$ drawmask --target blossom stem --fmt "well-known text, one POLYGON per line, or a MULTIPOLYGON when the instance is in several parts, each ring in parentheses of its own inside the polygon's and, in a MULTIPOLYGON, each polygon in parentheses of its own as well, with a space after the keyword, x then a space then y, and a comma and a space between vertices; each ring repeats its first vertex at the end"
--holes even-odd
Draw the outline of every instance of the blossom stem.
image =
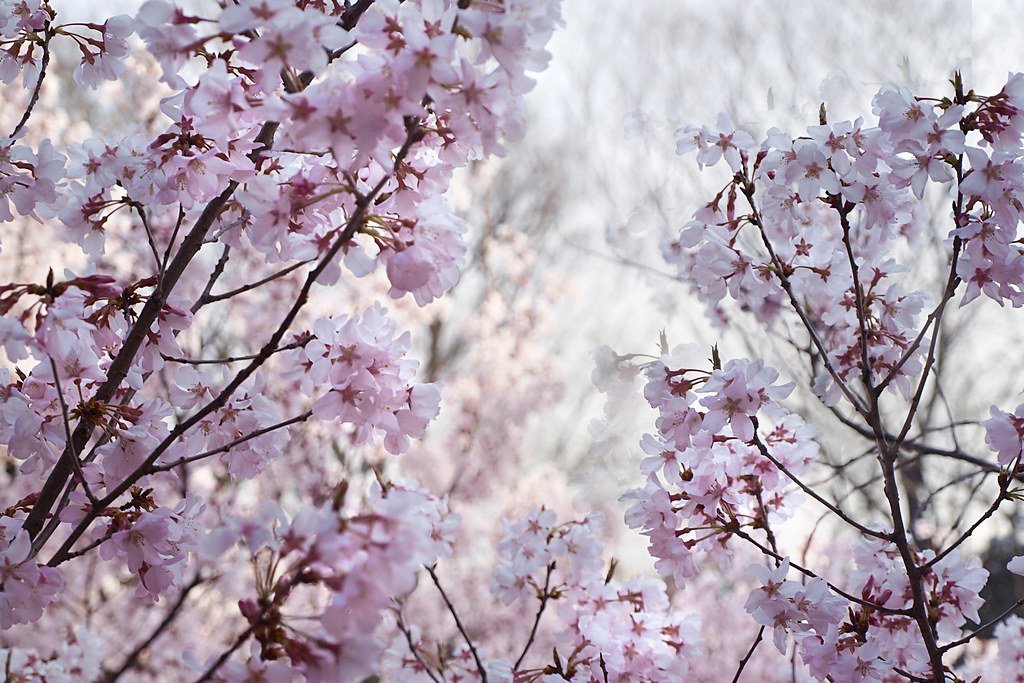
POLYGON ((441 584, 433 566, 426 567, 426 569, 443 600, 449 612, 452 616, 460 633, 467 645, 473 657, 479 673, 482 683, 488 683, 488 679, 486 669, 473 642, 465 628, 453 604, 441 584))
POLYGON ((21 118, 9 136, 10 139, 15 139, 19 134, 27 123, 40 97, 43 83, 48 70, 50 58, 50 42, 55 32, 51 27, 52 19, 47 20, 43 31, 42 50, 42 54, 40 64, 40 71, 28 104, 21 118))
POLYGON ((547 603, 551 596, 549 591, 552 574, 555 568, 555 562, 550 562, 547 567, 544 585, 540 597, 540 603, 534 619, 528 639, 513 667, 513 671, 517 671, 527 655, 535 640, 539 624, 546 607, 547 603))

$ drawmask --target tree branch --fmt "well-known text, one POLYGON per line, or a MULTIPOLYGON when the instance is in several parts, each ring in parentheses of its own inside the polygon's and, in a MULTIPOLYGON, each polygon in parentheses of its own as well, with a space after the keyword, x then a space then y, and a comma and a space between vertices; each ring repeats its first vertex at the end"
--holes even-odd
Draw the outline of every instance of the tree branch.
POLYGON ((453 604, 444 590, 441 585, 433 566, 426 568, 434 584, 441 595, 444 602, 449 612, 452 616, 460 633, 465 641, 473 657, 480 675, 482 683, 488 683, 488 679, 486 669, 481 660, 478 652, 471 638, 463 625, 453 604))

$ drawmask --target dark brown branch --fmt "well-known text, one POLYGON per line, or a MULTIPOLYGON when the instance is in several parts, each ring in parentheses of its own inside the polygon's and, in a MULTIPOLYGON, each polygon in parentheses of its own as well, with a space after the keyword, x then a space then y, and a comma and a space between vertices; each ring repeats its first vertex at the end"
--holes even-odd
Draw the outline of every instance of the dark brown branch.
POLYGON ((550 583, 555 566, 555 562, 550 562, 547 567, 544 585, 541 592, 540 599, 540 603, 534 619, 528 639, 524 647, 513 666, 513 671, 517 671, 527 655, 535 640, 539 624, 546 607, 548 601, 551 597, 550 588, 550 583))
POLYGON ((201 307, 214 302, 232 298, 245 292, 250 291, 289 274, 302 266, 311 262, 311 260, 304 260, 291 265, 273 274, 254 282, 229 291, 214 295, 207 292, 200 299, 198 305, 201 307))
POLYGON ((145 640, 141 643, 128 655, 123 663, 116 671, 108 673, 99 680, 103 683, 114 683, 123 675, 134 668, 137 664, 140 657, 178 617, 190 593, 197 587, 207 580, 198 574, 193 581, 183 588, 174 604, 161 621, 145 640))
MULTIPOLYGON (((106 379, 92 398, 106 404, 115 396, 168 296, 186 269, 205 242, 206 235, 240 183, 231 180, 225 190, 206 206, 160 279, 157 289, 147 301, 110 366, 106 379)), ((43 541, 37 539, 54 503, 61 493, 72 469, 72 459, 77 458, 90 440, 95 424, 88 420, 80 420, 69 443, 44 483, 36 502, 22 526, 33 540, 31 556, 37 555, 43 541)), ((255 148, 247 155, 254 162, 271 148, 280 123, 271 121, 264 124, 255 138, 255 148)), ((360 17, 370 8, 374 0, 360 0, 345 10, 339 24, 348 31, 354 28, 360 17)), ((307 72, 301 75, 298 83, 287 73, 281 74, 285 89, 290 93, 298 92, 313 81, 315 74, 307 72)), ((49 40, 44 43, 43 62, 39 81, 28 110, 12 136, 24 125, 39 94, 49 58, 49 40)), ((184 215, 180 211, 178 224, 175 228, 172 244, 184 215)), ((340 55, 329 55, 329 61, 335 59, 340 55)), ((211 287, 216 277, 209 282, 211 287)))
MULTIPOLYGON (((152 326, 158 317, 168 296, 205 242, 206 235, 239 185, 236 181, 230 181, 222 193, 207 204, 158 282, 155 290, 146 302, 108 369, 107 378, 94 395, 93 400, 108 404, 119 390, 152 326)), ((71 442, 67 444, 61 456, 44 483, 37 500, 23 526, 33 540, 32 556, 38 553, 40 546, 37 536, 72 470, 72 459, 77 457, 88 442, 96 425, 92 420, 82 419, 77 425, 71 442)), ((254 162, 271 147, 279 122, 266 122, 255 138, 255 148, 247 155, 254 162)))
MULTIPOLYGON (((874 386, 869 364, 866 319, 867 314, 860 289, 857 264, 850 239, 850 228, 847 209, 839 206, 840 219, 843 229, 843 240, 849 260, 854 283, 862 360, 861 374, 869 400, 868 414, 863 416, 872 430, 878 449, 878 458, 883 476, 883 492, 888 503, 893 524, 893 530, 890 540, 897 548, 906 570, 912 597, 912 616, 918 625, 928 654, 932 675, 937 683, 944 680, 944 667, 942 661, 942 654, 937 645, 937 635, 929 612, 923 584, 924 574, 911 547, 901 505, 895 466, 901 442, 906 436, 918 407, 926 378, 931 366, 938 334, 933 334, 930 347, 929 361, 925 368, 915 399, 911 405, 901 434, 890 444, 883 425, 878 403, 879 395, 874 386)), ((939 319, 935 319, 937 331, 939 319)))
POLYGON ((317 265, 308 275, 292 307, 256 357, 240 371, 214 399, 177 426, 125 480, 111 490, 103 500, 80 521, 51 560, 59 564, 64 556, 106 506, 114 502, 140 478, 149 473, 150 469, 160 456, 193 427, 200 423, 206 416, 223 407, 238 388, 259 368, 278 346, 289 328, 307 302, 312 287, 342 249, 354 236, 361 225, 364 217, 370 206, 403 162, 415 142, 421 139, 422 131, 417 121, 409 120, 407 138, 401 149, 396 153, 394 166, 391 173, 384 174, 367 195, 360 195, 355 208, 344 228, 317 265))
POLYGON ((427 571, 440 594, 449 612, 452 616, 460 633, 467 645, 473 657, 483 683, 488 683, 488 679, 485 667, 473 642, 465 628, 453 604, 442 587, 433 567, 426 567, 427 571))
MULTIPOLYGON (((758 507, 758 511, 765 530, 770 548, 775 553, 776 558, 780 556, 777 541, 773 530, 772 530, 768 521, 768 513, 765 507, 760 487, 756 488, 756 499, 758 507)), ((761 625, 758 630, 754 640, 746 653, 739 663, 736 671, 733 677, 732 683, 738 683, 746 666, 761 643, 763 639, 763 635, 765 630, 765 626, 761 625)), ((780 566, 781 561, 776 559, 776 567, 780 566)))
POLYGON ((909 409, 900 432, 892 445, 896 452, 909 433, 921 402, 926 384, 934 365, 938 340, 940 336, 940 329, 942 314, 946 303, 951 298, 959 279, 954 279, 957 259, 960 243, 958 237, 955 242, 950 274, 951 279, 946 291, 937 311, 932 335, 925 364, 909 409))
POLYGON ((183 206, 179 202, 178 211, 178 216, 161 260, 161 273, 165 270, 182 225, 185 217, 185 211, 183 206))
POLYGON ((732 679, 732 683, 738 683, 745 668, 763 639, 763 635, 766 627, 762 625, 759 627, 754 640, 745 655, 740 661, 737 669, 732 679))
MULTIPOLYGON (((236 188, 238 183, 232 181, 222 193, 208 204, 186 237, 155 290, 147 300, 135 323, 130 330, 108 370, 106 379, 93 396, 93 400, 102 403, 108 403, 113 399, 134 362, 136 356, 163 307, 167 297, 202 246, 205 235, 236 188)), ((66 446, 60 458, 43 485, 36 503, 26 519, 23 527, 33 539, 33 555, 40 549, 35 540, 56 499, 73 469, 73 463, 89 440, 96 425, 91 419, 81 419, 76 427, 71 440, 66 446)), ((276 124, 267 124, 263 130, 276 129, 276 124)))
POLYGON ((938 647, 934 624, 929 613, 927 599, 924 589, 924 572, 918 564, 914 553, 911 549, 901 508, 899 492, 894 469, 895 456, 894 451, 881 453, 879 458, 885 478, 883 487, 883 491, 892 515, 894 530, 892 539, 898 550, 906 570, 912 597, 912 616, 918 624, 928 654, 931 671, 936 683, 941 683, 945 678, 942 654, 938 647))
POLYGON ((40 71, 30 99, 25 111, 8 138, 15 139, 27 123, 40 97, 43 83, 48 70, 50 58, 50 42, 54 34, 51 29, 52 19, 46 21, 43 32, 42 51, 42 55, 40 65, 40 71))
POLYGON ((354 28, 361 17, 372 5, 375 0, 357 0, 344 11, 341 18, 340 25, 343 29, 350 31, 354 28))

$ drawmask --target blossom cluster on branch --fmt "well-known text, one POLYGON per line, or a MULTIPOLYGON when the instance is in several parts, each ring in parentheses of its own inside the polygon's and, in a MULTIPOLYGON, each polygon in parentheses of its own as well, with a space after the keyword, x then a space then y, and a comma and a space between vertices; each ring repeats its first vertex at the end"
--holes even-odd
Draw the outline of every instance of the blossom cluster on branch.
MULTIPOLYGON (((185 680, 360 679, 378 672, 398 625, 383 623, 428 567, 447 554, 455 517, 441 498, 344 452, 406 452, 438 415, 441 383, 420 381, 411 337, 381 303, 341 304, 354 291, 345 278, 387 278, 389 298, 426 306, 455 287, 467 262, 467 227, 444 198, 458 168, 505 151, 504 142, 522 135, 525 95, 548 60, 544 47, 560 20, 558 2, 458 0, 323 2, 268 0, 193 4, 148 0, 135 14, 92 23, 65 19, 62 7, 42 0, 0 2, 0 72, 19 113, 0 117, 0 217, 14 229, 33 221, 55 248, 0 287, 5 365, 0 371, 0 434, 5 462, 0 591, 4 670, 11 676, 112 680, 141 674, 160 677, 158 661, 185 680), (49 138, 38 126, 59 86, 53 64, 71 54, 76 85, 111 90, 124 76, 156 72, 161 99, 152 116, 95 137, 69 129, 49 138), (126 649, 110 630, 134 621, 152 634, 126 649), (150 645, 190 624, 201 632, 158 650, 150 645), (316 448, 338 452, 343 464, 298 468, 316 460, 316 448), (89 607, 99 587, 110 612, 89 607), (48 641, 32 636, 43 626, 61 635, 48 641), (87 660, 80 650, 98 641, 102 650, 87 660), (229 337, 227 354, 215 349, 229 337)), ((13 230, 0 236, 0 249, 27 250, 13 230)))
MULTIPOLYGON (((745 605, 757 628, 751 649, 735 670, 738 679, 768 630, 780 652, 804 663, 803 676, 830 681, 960 681, 966 670, 955 663, 957 649, 970 644, 1024 604, 1024 598, 994 607, 1003 614, 985 624, 979 615, 989 572, 965 550, 1000 508, 1020 500, 1022 419, 992 406, 984 438, 996 457, 943 448, 913 433, 925 395, 938 395, 939 330, 951 300, 964 307, 983 296, 1019 308, 1022 254, 1018 237, 1024 170, 1022 74, 1012 74, 1000 92, 987 96, 967 90, 957 73, 949 97, 919 97, 905 89, 884 86, 873 99, 876 126, 863 120, 829 123, 823 104, 819 122, 796 137, 772 128, 760 144, 723 114, 715 126, 685 126, 676 132, 677 154, 695 153, 700 167, 727 166, 727 184, 661 247, 664 255, 707 307, 709 316, 724 326, 744 312, 761 329, 789 343, 809 369, 808 386, 841 426, 870 442, 866 453, 875 459, 878 511, 851 509, 809 476, 822 469, 816 431, 780 404, 794 387, 775 384, 779 374, 759 360, 720 360, 717 347, 706 362, 696 347, 669 349, 663 337, 660 358, 599 352, 596 379, 612 397, 620 395, 645 374, 644 398, 658 411, 657 432, 643 437, 645 486, 626 493, 627 521, 648 536, 659 571, 683 586, 701 570, 729 568, 738 544, 762 553, 764 561, 748 568, 756 584, 745 605), (900 472, 921 455, 943 455, 996 475, 997 486, 973 523, 959 522, 933 547, 912 529, 900 472), (844 571, 807 563, 807 545, 799 556, 781 522, 814 505, 856 544, 844 571), (946 274, 937 293, 923 288, 911 267, 934 220, 945 221, 946 274), (939 219, 929 213, 929 196, 940 196, 951 210, 939 219)), ((1001 657, 1013 658, 1012 629, 1000 625, 1001 657)), ((1020 574, 1024 558, 1016 557, 1006 571, 1020 574)))

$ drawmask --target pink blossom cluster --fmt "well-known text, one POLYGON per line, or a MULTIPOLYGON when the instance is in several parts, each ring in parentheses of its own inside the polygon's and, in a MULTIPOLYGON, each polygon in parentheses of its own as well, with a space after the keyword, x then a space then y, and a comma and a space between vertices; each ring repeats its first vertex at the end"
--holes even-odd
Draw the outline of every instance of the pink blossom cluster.
POLYGON ((394 298, 400 298, 406 293, 412 293, 417 303, 422 306, 441 296, 458 282, 466 251, 466 247, 462 237, 466 229, 464 224, 441 200, 432 198, 418 205, 416 219, 386 226, 394 237, 394 243, 387 243, 382 247, 381 258, 385 261, 388 278, 392 285, 390 295, 394 298))
POLYGON ((711 166, 724 159, 737 177, 696 213, 675 239, 665 242, 664 253, 717 316, 727 315, 721 305, 726 297, 754 315, 760 323, 772 325, 790 300, 800 301, 827 351, 832 371, 820 368, 815 390, 832 403, 842 395, 837 383, 860 376, 866 358, 869 372, 907 397, 923 363, 913 343, 921 312, 932 298, 909 283, 899 247, 918 244, 927 219, 920 201, 929 185, 946 185, 955 180, 953 247, 956 275, 966 283, 962 305, 983 293, 999 302, 1023 303, 1016 285, 1022 275, 1021 254, 1015 246, 1018 200, 1024 181, 1020 166, 1020 85, 1024 76, 1017 74, 995 96, 972 96, 967 103, 917 98, 907 90, 884 87, 873 101, 878 125, 870 128, 862 119, 813 126, 795 139, 774 128, 759 146, 724 115, 715 128, 688 126, 677 131, 677 153, 696 151, 698 164, 711 166), (861 353, 861 335, 867 339, 866 354, 861 353))
POLYGON ((405 357, 410 347, 410 333, 397 334, 397 323, 389 318, 383 306, 375 305, 358 317, 318 320, 314 325, 312 335, 293 360, 302 391, 313 395, 326 386, 329 390, 317 398, 312 408, 313 416, 323 420, 339 420, 354 427, 352 439, 357 446, 366 443, 378 434, 383 435, 383 444, 390 453, 397 454, 407 449, 411 438, 421 437, 430 421, 436 417, 439 411, 440 393, 438 384, 412 384, 418 363, 405 357))
POLYGON ((21 75, 24 87, 30 87, 37 80, 48 58, 51 40, 56 33, 74 41, 81 57, 73 75, 77 83, 94 87, 102 80, 115 81, 124 71, 123 61, 129 52, 128 37, 133 33, 131 16, 123 15, 110 18, 102 23, 74 23, 55 24, 56 13, 48 0, 4 0, 0 5, 0 83, 12 83, 21 75))
MULTIPOLYGON (((190 552, 196 549, 199 517, 203 511, 203 505, 193 493, 173 510, 156 507, 151 500, 146 500, 144 492, 137 492, 129 510, 119 511, 110 522, 95 526, 92 536, 100 545, 100 556, 105 560, 117 560, 123 563, 129 573, 139 577, 135 596, 155 598, 181 588, 183 571, 188 562, 190 552)), ((74 508, 68 507, 65 512, 66 521, 77 521, 74 508)))
POLYGON ((49 141, 43 141, 35 151, 25 145, 16 143, 11 137, 0 139, 0 220, 7 222, 14 220, 15 216, 26 216, 36 219, 46 215, 57 201, 57 185, 64 177, 64 158, 49 141))
POLYGON ((625 582, 613 579, 614 566, 605 571, 596 517, 589 517, 581 521, 557 524, 553 510, 537 509, 514 523, 505 522, 506 534, 499 543, 500 561, 495 567, 492 589, 505 604, 532 597, 541 601, 557 600, 561 625, 554 661, 541 668, 516 669, 517 680, 549 682, 561 680, 584 682, 607 680, 619 682, 642 680, 667 683, 686 675, 690 660, 699 655, 701 639, 699 618, 671 610, 663 581, 637 577, 625 582))
MULTIPOLYGON (((886 681, 898 670, 921 678, 929 674, 929 656, 917 625, 910 615, 911 589, 897 549, 892 543, 865 538, 854 550, 855 569, 848 576, 847 585, 862 601, 853 602, 836 594, 824 579, 817 577, 797 581, 786 578, 792 571, 786 559, 773 570, 754 564, 749 569, 762 585, 753 590, 745 606, 756 622, 773 630, 775 646, 785 655, 790 637, 813 676, 820 679, 831 676, 837 681, 886 681)), ((978 594, 989 576, 976 558, 963 558, 955 552, 934 563, 927 571, 924 581, 928 603, 935 614, 935 629, 938 637, 948 640, 959 638, 967 621, 979 622, 978 610, 983 602, 978 594)), ((927 567, 935 558, 934 551, 924 551, 916 560, 927 567)))
MULTIPOLYGON (((980 623, 978 610, 984 602, 979 595, 989 576, 977 557, 963 555, 955 550, 938 559, 933 549, 916 552, 915 563, 923 568, 922 585, 931 614, 936 636, 943 641, 951 641, 960 637, 967 622, 980 623)), ((870 602, 888 609, 910 609, 912 591, 899 551, 893 544, 877 539, 864 539, 854 549, 855 570, 850 574, 850 585, 859 588, 860 595, 870 602)), ((880 656, 891 666, 924 676, 928 673, 928 656, 917 626, 909 616, 886 614, 884 609, 867 621, 866 642, 877 647, 880 656)))
POLYGON ((50 646, 42 650, 19 647, 6 647, 0 650, 0 668, 11 680, 40 681, 52 681, 56 683, 72 683, 76 680, 94 680, 102 671, 101 640, 86 628, 82 627, 73 632, 54 639, 50 646))
MULTIPOLYGON (((693 661, 701 656, 702 624, 697 615, 671 607, 662 580, 635 577, 627 581, 605 581, 594 576, 589 583, 580 585, 571 591, 566 604, 561 611, 575 645, 565 666, 578 668, 573 681, 586 682, 602 680, 607 670, 608 680, 624 683, 628 681, 641 680, 663 683, 685 679, 693 661)), ((540 680, 555 681, 559 679, 550 676, 540 680)))
MULTIPOLYGON (((107 275, 76 276, 68 271, 64 280, 57 280, 51 271, 45 284, 17 283, 0 286, 0 311, 20 310, 18 315, 4 319, 8 359, 32 359, 38 363, 28 372, 20 371, 15 381, 8 380, 2 392, 0 437, 17 459, 24 460, 23 471, 30 472, 53 465, 67 442, 66 420, 81 417, 108 417, 107 428, 109 435, 126 434, 125 441, 112 441, 97 448, 97 455, 129 448, 144 435, 155 440, 169 432, 163 420, 170 408, 158 398, 135 406, 107 406, 93 400, 113 360, 107 351, 131 327, 121 302, 146 300, 155 283, 150 280, 133 282, 122 289, 107 275)), ((181 354, 174 335, 191 324, 191 316, 173 304, 181 302, 172 300, 164 304, 152 328, 151 345, 143 352, 135 369, 126 378, 129 388, 139 389, 144 375, 163 366, 162 352, 181 354)), ((126 463, 111 456, 115 473, 126 463)))
MULTIPOLYGON (((516 642, 511 649, 486 648, 479 639, 490 640, 489 633, 459 624, 459 642, 432 641, 419 626, 405 624, 405 610, 398 609, 393 640, 384 659, 389 680, 419 682, 444 680, 543 683, 566 681, 592 683, 607 680, 619 683, 638 680, 665 682, 679 680, 700 655, 700 621, 695 615, 678 613, 670 604, 663 581, 638 576, 624 582, 614 578, 615 564, 605 567, 598 517, 593 514, 581 520, 560 523, 551 509, 535 508, 516 521, 502 520, 506 532, 497 544, 498 556, 492 571, 491 591, 507 609, 520 604, 534 614, 525 645, 516 642), (540 649, 541 637, 548 649, 540 649)), ((436 573, 431 578, 441 586, 436 573)))
POLYGON ((31 539, 16 520, 5 518, 0 520, 0 593, 0 629, 6 630, 17 624, 32 623, 41 617, 46 606, 52 602, 64 586, 64 579, 57 569, 40 565, 30 557, 31 539))
POLYGON ((543 67, 547 57, 542 48, 558 15, 556 2, 519 2, 507 10, 477 3, 379 1, 371 4, 354 27, 344 28, 315 4, 263 1, 228 7, 219 18, 194 16, 162 0, 150 0, 140 12, 140 34, 161 60, 166 81, 182 86, 182 67, 230 34, 238 64, 218 62, 185 90, 183 103, 167 102, 164 107, 177 122, 165 135, 155 181, 169 188, 157 201, 203 202, 227 180, 244 183, 226 240, 230 245, 244 239, 273 260, 315 257, 326 249, 344 219, 352 214, 359 194, 372 191, 392 169, 392 153, 412 134, 418 151, 398 168, 389 201, 376 204, 357 238, 345 247, 345 265, 360 276, 384 262, 396 297, 411 291, 422 306, 454 285, 465 246, 460 223, 436 196, 448 186, 453 168, 486 154, 503 152, 500 138, 518 135, 522 114, 521 95, 531 86, 522 69, 543 67), (287 121, 277 136, 284 151, 274 163, 256 169, 247 156, 256 146, 261 121, 287 121), (362 50, 357 59, 331 61, 354 45, 362 50), (305 76, 323 71, 330 76, 305 84, 305 76), (413 134, 408 125, 418 116, 423 120, 413 134), (185 188, 190 196, 181 199, 174 187, 185 188), (241 78, 258 68, 258 79, 241 78))
POLYGON ((1024 679, 1024 618, 1017 616, 1011 616, 996 628, 995 635, 998 651, 995 661, 995 673, 1008 683, 1022 683, 1024 679))
POLYGON ((647 478, 645 486, 628 491, 623 499, 632 503, 625 517, 630 527, 639 528, 650 540, 650 551, 662 576, 673 577, 679 586, 697 573, 699 557, 706 555, 723 565, 729 559, 728 541, 734 533, 763 535, 774 524, 788 516, 800 498, 794 478, 804 472, 818 455, 813 429, 776 403, 791 392, 793 385, 777 385, 778 372, 759 361, 733 360, 718 368, 701 369, 700 354, 694 347, 679 347, 646 365, 645 397, 658 412, 658 434, 647 434, 640 445, 647 455, 639 466, 647 478))
POLYGON ((378 450, 405 453, 439 414, 440 383, 421 380, 412 339, 383 306, 355 303, 368 291, 425 307, 455 286, 466 263, 468 227, 443 198, 458 168, 497 153, 522 131, 530 72, 546 67, 546 44, 559 20, 559 3, 550 0, 318 2, 271 0, 195 4, 148 0, 133 19, 118 16, 98 23, 62 23, 61 9, 41 0, 0 1, 0 81, 22 85, 0 121, 12 134, 0 139, 0 221, 41 224, 24 233, 37 252, 17 278, 0 284, 0 453, 5 458, 0 626, 9 674, 95 677, 96 662, 75 665, 72 652, 51 652, 36 633, 75 634, 81 605, 94 605, 90 623, 104 624, 102 666, 114 678, 153 671, 146 662, 158 658, 172 677, 233 680, 336 680, 375 674, 394 630, 378 629, 428 566, 449 553, 454 519, 443 498, 389 482, 378 450), (157 67, 163 83, 139 97, 153 112, 121 127, 88 120, 43 135, 36 124, 50 106, 58 44, 78 47, 70 82, 117 91, 126 75, 145 78, 157 67), (190 670, 175 647, 130 649, 135 627, 163 635, 185 604, 177 644, 191 643, 190 670), (256 591, 242 580, 256 556, 256 591), (354 482, 347 497, 336 488, 342 480, 354 482), (241 615, 223 608, 240 598, 241 615), (167 623, 154 616, 172 606, 167 623), (313 620, 291 615, 315 609, 313 620))
MULTIPOLYGON (((911 429, 932 372, 944 306, 963 288, 962 306, 981 296, 1022 306, 1024 270, 1017 232, 1023 183, 1024 76, 1014 74, 995 96, 966 91, 957 75, 952 97, 925 98, 888 86, 874 98, 875 121, 818 122, 796 138, 773 128, 760 144, 723 115, 714 127, 685 127, 676 134, 679 154, 695 151, 701 168, 725 164, 728 181, 663 248, 720 323, 740 309, 810 358, 811 389, 839 419, 870 440, 879 483, 870 514, 837 500, 811 475, 848 467, 820 456, 817 430, 783 404, 794 390, 768 363, 662 344, 659 357, 599 350, 595 383, 620 401, 642 377, 656 427, 641 440, 643 485, 626 493, 626 522, 646 536, 659 576, 616 577, 617 561, 608 562, 598 514, 568 518, 569 478, 549 465, 525 468, 529 425, 560 393, 538 303, 522 303, 535 264, 523 256, 526 239, 505 237, 507 279, 438 307, 475 260, 491 279, 493 240, 471 250, 470 226, 445 195, 464 167, 504 150, 523 131, 524 101, 560 14, 557 0, 147 0, 134 18, 68 24, 47 0, 0 0, 0 82, 12 85, 14 106, 0 113, 0 223, 16 226, 19 257, 0 286, 0 489, 0 668, 8 678, 35 680, 356 681, 522 683, 664 683, 698 677, 778 679, 936 683, 964 678, 956 652, 993 628, 999 641, 992 668, 1009 681, 1020 666, 1019 602, 976 630, 988 573, 970 551, 1002 505, 1021 499, 1024 406, 1009 414, 994 407, 984 429, 994 460, 928 444, 911 429), (993 475, 999 492, 979 516, 924 544, 901 492, 909 457, 947 457, 993 475), (153 85, 127 125, 52 116, 54 82, 122 94, 127 75, 153 85), (941 196, 952 207, 946 287, 929 295, 911 269, 930 220, 924 199, 941 196), (726 578, 720 594, 745 597, 754 642, 722 647, 717 604, 700 590, 752 552, 761 558, 745 579, 726 578), (829 540, 826 559, 789 519, 808 497, 856 540, 843 558, 844 534, 829 540), (443 438, 426 435, 439 413, 446 370, 457 378, 443 438), (707 646, 738 654, 729 671, 701 660, 707 646), (552 505, 506 519, 496 540, 493 520, 545 497, 552 505), (55 68, 64 45, 77 50, 65 70, 55 68), (755 652, 767 633, 777 648, 766 658, 755 652)), ((1024 575, 1024 557, 1013 557, 1006 572, 1024 575)))
MULTIPOLYGON (((1021 305, 1022 253, 1017 232, 1024 181, 1020 89, 1024 76, 1013 73, 1001 91, 988 97, 966 89, 957 73, 951 98, 918 97, 906 89, 884 86, 872 101, 877 125, 858 120, 830 123, 823 104, 818 123, 796 138, 772 128, 760 144, 723 114, 714 127, 685 126, 676 133, 677 153, 696 152, 698 166, 728 165, 728 181, 662 249, 721 325, 730 322, 734 309, 750 313, 759 327, 771 329, 810 359, 811 388, 842 424, 868 440, 880 473, 858 489, 877 483, 884 523, 851 513, 806 478, 818 463, 812 428, 778 404, 794 386, 776 386, 778 374, 758 360, 721 363, 715 347, 708 369, 693 350, 668 352, 663 336, 661 357, 648 363, 638 354, 599 353, 595 383, 612 395, 631 385, 638 371, 646 373, 645 399, 658 411, 657 432, 643 437, 645 486, 626 493, 628 522, 649 537, 659 571, 682 586, 713 562, 721 570, 729 567, 730 542, 743 541, 763 554, 765 562, 749 568, 758 583, 744 606, 759 628, 748 655, 738 665, 737 679, 769 628, 779 653, 800 657, 812 679, 838 682, 963 680, 950 652, 969 645, 1024 604, 1018 599, 1000 616, 982 625, 980 610, 989 573, 965 548, 1004 503, 1019 501, 1024 417, 993 407, 982 427, 996 462, 955 449, 942 450, 910 434, 938 359, 937 339, 946 304, 958 297, 962 307, 983 294, 1001 304, 1021 305), (998 490, 971 524, 957 517, 949 534, 931 548, 909 527, 898 474, 911 453, 941 454, 997 475, 998 490), (808 568, 809 538, 801 556, 787 552, 777 524, 809 496, 838 524, 857 533, 851 565, 843 574, 808 568), (949 258, 943 290, 932 296, 920 287, 911 268, 930 218, 925 199, 942 196, 952 225, 943 244, 949 258), (883 401, 884 389, 897 389, 898 397, 883 401)), ((999 652, 1014 658, 1013 627, 1002 626, 999 652)), ((1006 566, 1011 575, 1024 571, 1020 556, 1006 566)))
MULTIPOLYGON (((836 375, 844 381, 859 375, 863 362, 860 337, 867 336, 869 369, 877 376, 893 375, 892 385, 907 395, 912 378, 920 371, 920 360, 908 351, 918 317, 929 298, 922 292, 906 292, 897 275, 906 269, 893 259, 892 241, 916 238, 922 227, 904 183, 877 171, 894 153, 895 143, 883 128, 866 129, 860 120, 808 128, 807 136, 792 140, 774 129, 759 150, 751 139, 742 151, 732 141, 725 154, 739 172, 740 154, 755 161, 750 177, 741 184, 731 184, 695 214, 676 239, 664 244, 664 253, 692 283, 703 300, 715 311, 728 296, 764 324, 773 324, 790 297, 800 300, 818 326, 836 375), (860 299, 854 287, 851 254, 857 267, 860 299), (865 324, 861 327, 856 307, 863 298, 865 324), (741 202, 751 202, 747 216, 741 202)), ((678 152, 710 149, 732 127, 727 118, 718 122, 723 131, 682 129, 678 134, 678 152)), ((832 376, 823 368, 816 379, 816 391, 833 403, 841 394, 832 376)), ((705 163, 718 161, 704 153, 705 163)))
MULTIPOLYGON (((385 489, 376 486, 368 495, 364 510, 346 511, 344 488, 333 503, 320 508, 304 507, 291 516, 267 503, 256 521, 234 520, 202 541, 204 555, 215 558, 242 540, 253 555, 257 595, 239 600, 239 610, 254 630, 259 649, 245 662, 235 662, 216 673, 213 681, 243 681, 270 672, 282 680, 293 680, 297 672, 310 681, 358 680, 373 673, 385 645, 379 632, 385 612, 394 601, 415 589, 419 569, 449 554, 458 517, 448 511, 447 503, 411 486, 390 485, 385 489), (315 618, 290 616, 285 604, 303 603, 303 596, 317 612, 315 618)), ((206 670, 211 663, 192 662, 197 669, 206 670)))
POLYGON ((506 533, 498 544, 500 561, 494 567, 491 591, 506 605, 544 592, 543 585, 546 568, 560 563, 562 573, 568 569, 566 581, 575 582, 601 568, 604 564, 601 556, 602 546, 593 529, 598 520, 591 518, 559 525, 555 523, 557 516, 554 510, 538 508, 516 522, 503 521, 506 533))

